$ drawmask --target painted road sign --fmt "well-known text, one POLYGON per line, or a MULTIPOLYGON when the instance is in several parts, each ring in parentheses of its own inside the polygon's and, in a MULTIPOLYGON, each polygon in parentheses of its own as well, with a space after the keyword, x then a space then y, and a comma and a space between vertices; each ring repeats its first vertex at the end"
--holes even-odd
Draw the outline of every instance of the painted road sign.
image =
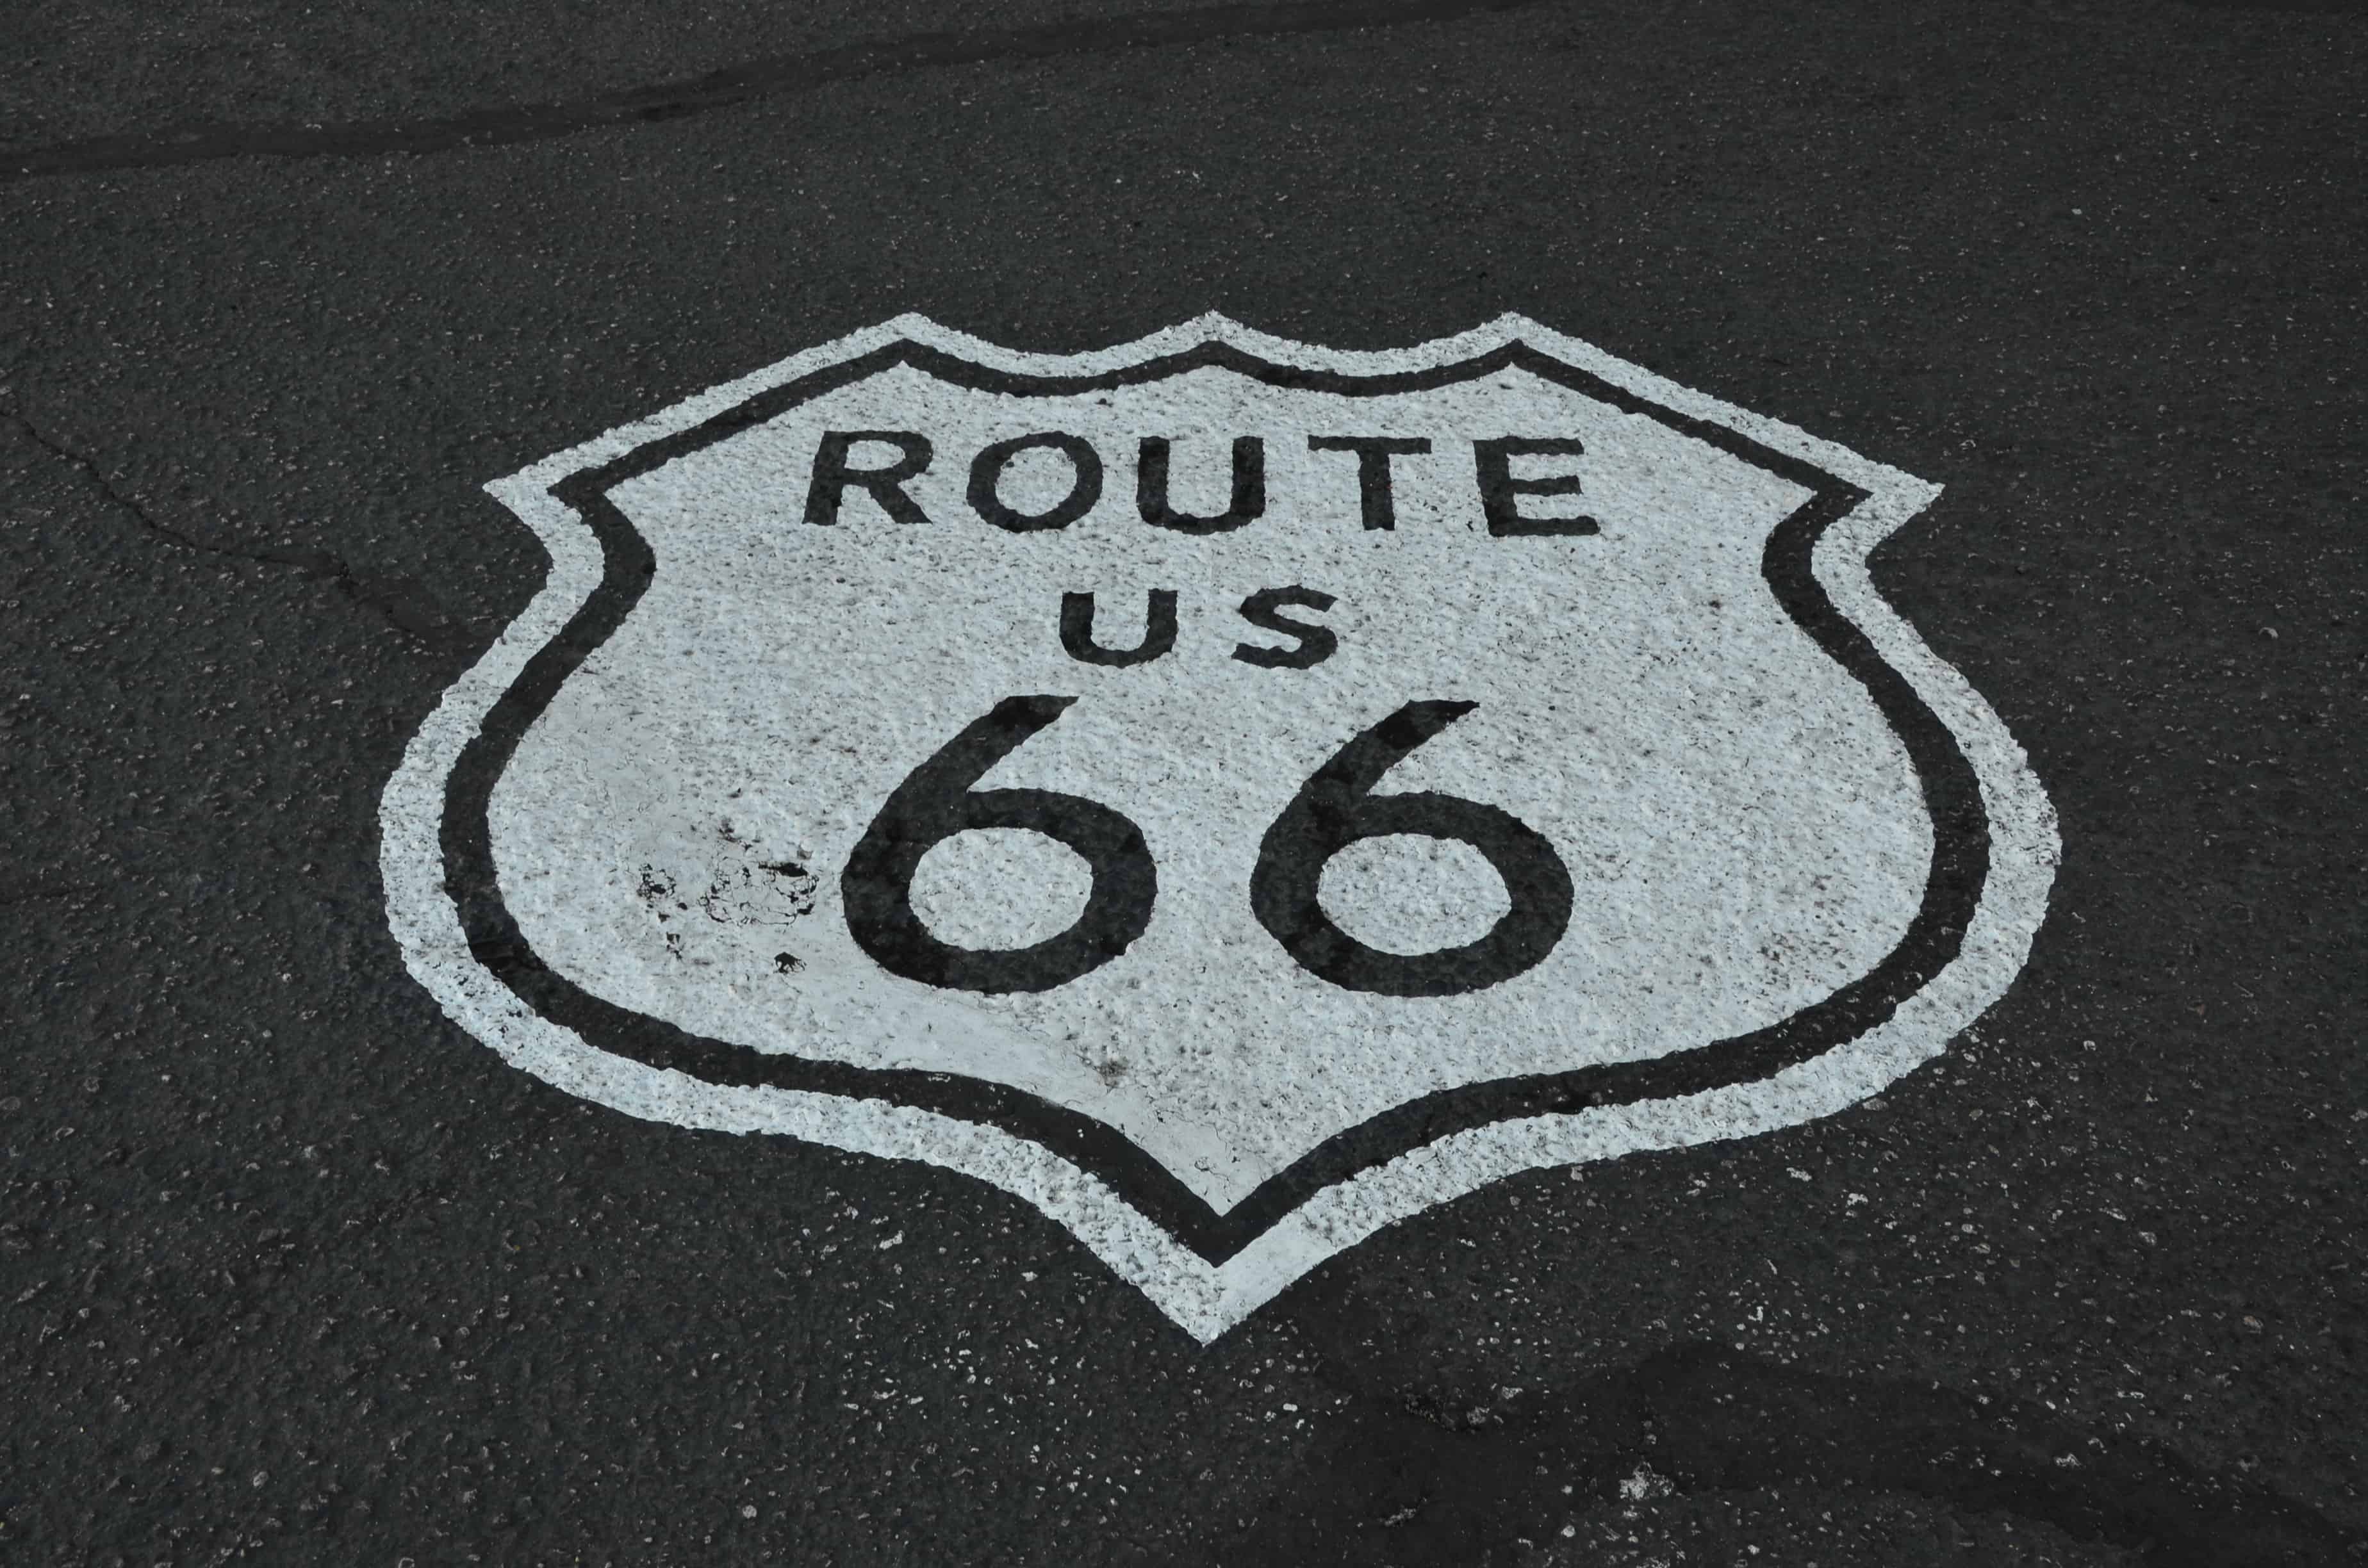
POLYGON ((772 1132, 973 1175, 1035 1203, 1203 1340, 1376 1228, 1514 1172, 1770 1131, 1843 1108, 1937 1053, 2009 985, 2042 918, 2057 851, 2053 811, 2000 721, 1874 594, 1865 559, 1936 487, 1517 318, 1401 352, 1333 352, 1207 317, 1118 348, 1068 357, 1009 352, 909 316, 850 335, 554 456, 490 486, 550 551, 548 585, 422 727, 383 797, 383 867, 391 922, 412 971, 453 1017, 516 1065, 605 1106, 682 1126, 772 1132))

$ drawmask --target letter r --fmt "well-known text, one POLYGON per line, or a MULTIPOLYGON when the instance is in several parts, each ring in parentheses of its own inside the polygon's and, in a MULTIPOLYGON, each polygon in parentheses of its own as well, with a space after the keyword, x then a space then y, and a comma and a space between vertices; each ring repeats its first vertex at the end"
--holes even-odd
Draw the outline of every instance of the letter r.
POLYGON ((918 433, 893 431, 828 431, 822 437, 815 458, 803 519, 808 524, 827 526, 836 523, 844 491, 851 485, 863 489, 898 524, 917 524, 930 521, 916 502, 901 487, 927 469, 934 454, 931 443, 918 433), (888 468, 855 469, 848 467, 849 450, 856 442, 876 442, 898 447, 901 455, 888 468))

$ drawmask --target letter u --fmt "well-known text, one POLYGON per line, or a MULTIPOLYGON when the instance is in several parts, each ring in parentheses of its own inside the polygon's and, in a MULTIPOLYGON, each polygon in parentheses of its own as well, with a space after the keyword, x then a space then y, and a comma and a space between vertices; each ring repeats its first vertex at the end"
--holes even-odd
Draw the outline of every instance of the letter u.
POLYGON ((1138 507, 1144 521, 1154 526, 1194 535, 1214 534, 1241 528, 1262 514, 1266 504, 1263 441, 1257 437, 1235 437, 1232 445, 1230 506, 1225 512, 1210 517, 1178 512, 1169 503, 1169 439, 1163 437, 1144 437, 1140 444, 1138 468, 1138 507))
POLYGON ((1095 598, 1091 593, 1064 593, 1060 621, 1062 645, 1071 657, 1089 664, 1123 666, 1152 662, 1172 650, 1178 634, 1177 592, 1170 589, 1153 589, 1148 592, 1145 631, 1142 642, 1133 649, 1111 649, 1096 643, 1093 634, 1095 598))

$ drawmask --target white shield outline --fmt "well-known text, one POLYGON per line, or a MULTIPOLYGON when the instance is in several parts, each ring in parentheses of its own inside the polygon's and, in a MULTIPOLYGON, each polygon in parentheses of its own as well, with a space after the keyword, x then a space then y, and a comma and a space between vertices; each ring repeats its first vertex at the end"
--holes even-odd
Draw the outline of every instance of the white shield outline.
POLYGON ((1004 1188, 1056 1220, 1199 1341, 1212 1341, 1319 1264, 1389 1223, 1522 1171, 1776 1131, 1848 1108, 1935 1056, 2004 993, 2022 966, 2044 913, 2060 847, 2054 811, 2021 749, 1990 707, 1880 599, 1865 569, 1872 549, 1936 497, 1940 487, 1672 382, 1517 315, 1405 350, 1335 351, 1269 336, 1213 313, 1117 347, 1070 356, 1006 350, 909 314, 818 347, 546 459, 484 487, 536 533, 552 561, 546 585, 484 656, 448 690, 410 743, 381 799, 381 864, 391 926, 411 972, 454 1020, 517 1066, 574 1094, 643 1119, 732 1132, 776 1131, 843 1151, 941 1165, 1004 1188), (1083 1164, 1007 1127, 857 1094, 719 1083, 606 1050, 535 1010, 474 950, 446 875, 444 824, 455 767, 528 667, 572 624, 609 575, 603 545, 585 515, 554 494, 564 482, 695 427, 784 384, 902 343, 1015 377, 1103 375, 1215 347, 1307 373, 1371 377, 1435 371, 1517 345, 1694 425, 1716 428, 1819 472, 1862 496, 1816 535, 1809 568, 1830 606, 1945 730, 1977 784, 1987 839, 1982 883, 1950 959, 1870 1028, 1769 1075, 1694 1092, 1490 1120, 1428 1140, 1317 1188, 1212 1259, 1083 1164))

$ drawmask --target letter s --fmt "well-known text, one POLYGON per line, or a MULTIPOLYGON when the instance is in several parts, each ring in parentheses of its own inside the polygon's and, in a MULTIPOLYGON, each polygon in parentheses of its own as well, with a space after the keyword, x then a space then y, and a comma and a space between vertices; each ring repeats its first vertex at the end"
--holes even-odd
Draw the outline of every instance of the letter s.
POLYGON ((1238 612, 1255 627, 1295 638, 1298 647, 1284 649, 1241 643, 1232 652, 1235 659, 1269 668, 1306 668, 1324 661, 1338 650, 1337 633, 1326 627, 1286 618, 1276 612, 1282 606, 1303 606, 1318 610, 1327 610, 1337 602, 1332 595, 1301 585, 1260 589, 1242 601, 1238 612))

